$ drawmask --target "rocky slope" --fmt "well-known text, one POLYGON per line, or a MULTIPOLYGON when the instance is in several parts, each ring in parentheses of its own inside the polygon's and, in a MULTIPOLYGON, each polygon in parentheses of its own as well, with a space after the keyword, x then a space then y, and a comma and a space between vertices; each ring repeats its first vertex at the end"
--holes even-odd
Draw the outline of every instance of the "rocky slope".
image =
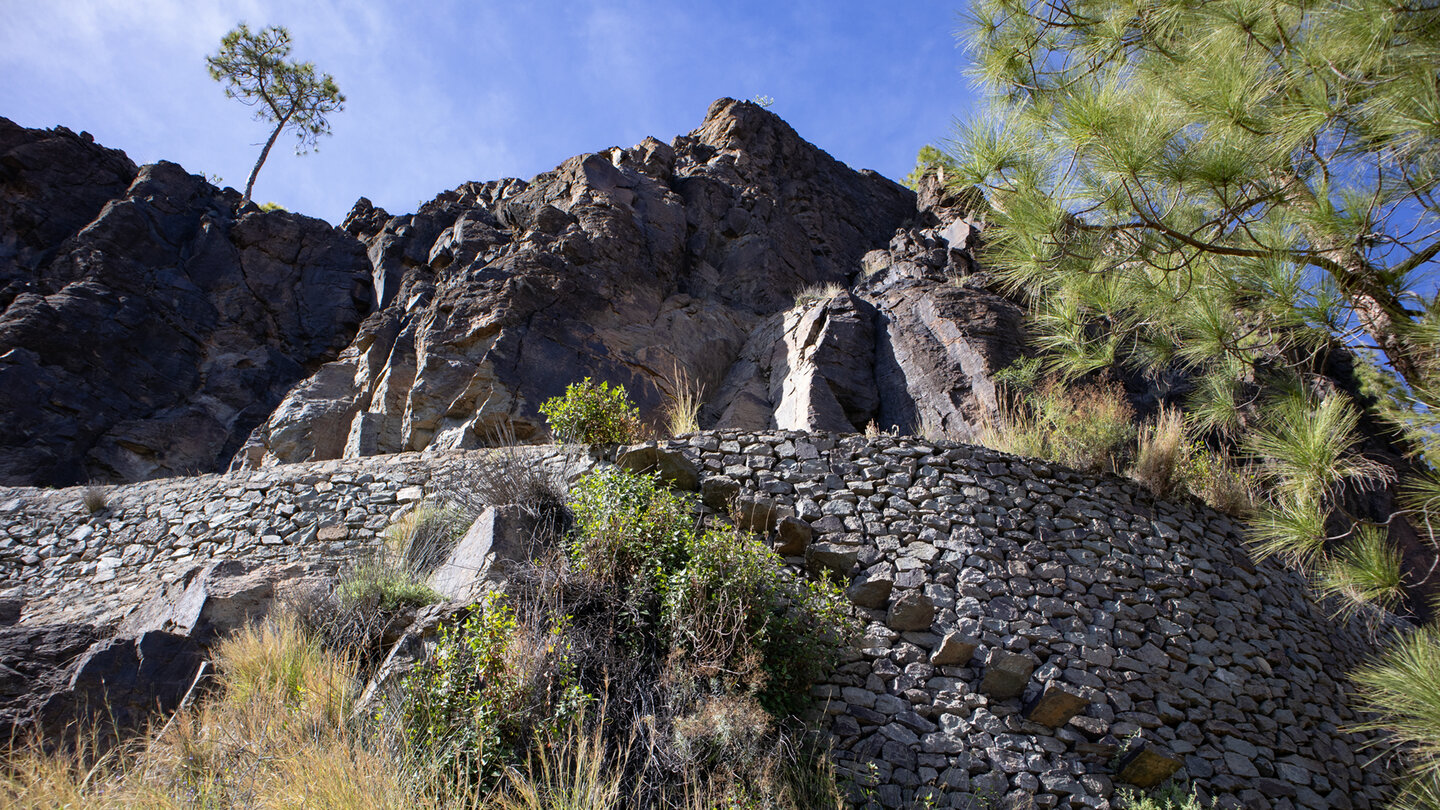
POLYGON ((681 371, 705 389, 705 426, 832 430, 932 426, 969 438, 995 406, 988 375, 1020 351, 1020 310, 977 284, 956 283, 973 268, 963 201, 929 192, 918 209, 914 193, 870 172, 855 172, 803 140, 779 118, 751 103, 721 99, 690 135, 578 156, 533 179, 466 184, 433 200, 414 215, 392 216, 361 199, 343 226, 368 246, 380 310, 368 319, 343 355, 294 388, 237 457, 237 466, 484 446, 503 425, 524 439, 542 434, 539 404, 585 376, 624 384, 647 418, 658 419, 681 371), (800 297, 796 294, 826 284, 855 291, 800 297))
POLYGON ((343 349, 370 308, 369 264, 357 240, 319 220, 282 212, 261 212, 251 204, 238 212, 238 193, 219 190, 171 162, 137 167, 124 155, 64 129, 30 130, 0 118, 0 484, 64 485, 87 481, 126 481, 223 468, 254 426, 267 416, 287 389, 343 349))

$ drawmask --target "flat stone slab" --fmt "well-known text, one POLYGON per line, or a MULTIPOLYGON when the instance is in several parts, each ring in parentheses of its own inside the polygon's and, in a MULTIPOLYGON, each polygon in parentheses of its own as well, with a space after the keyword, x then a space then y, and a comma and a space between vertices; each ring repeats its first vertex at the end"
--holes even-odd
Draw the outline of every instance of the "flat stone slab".
POLYGON ((1141 747, 1123 757, 1117 769, 1117 778, 1144 789, 1156 787, 1170 778, 1183 765, 1179 760, 1144 746, 1141 747))
POLYGON ((1043 693, 1024 713, 1027 720, 1052 728, 1057 728, 1064 725, 1090 705, 1090 701, 1062 687, 1053 684, 1046 687, 1043 693))

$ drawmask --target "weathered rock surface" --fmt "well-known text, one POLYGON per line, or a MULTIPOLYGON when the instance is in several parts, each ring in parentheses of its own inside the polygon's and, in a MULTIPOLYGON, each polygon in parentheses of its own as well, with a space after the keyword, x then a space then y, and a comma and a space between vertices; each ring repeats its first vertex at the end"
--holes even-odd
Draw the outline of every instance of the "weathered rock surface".
POLYGON ((349 349, 291 391, 235 461, 241 467, 305 460, 484 446, 506 425, 522 440, 543 434, 538 404, 585 376, 624 384, 646 418, 657 417, 680 369, 704 388, 703 426, 854 431, 871 423, 908 430, 924 422, 959 436, 972 436, 994 409, 988 374, 1020 353, 1019 310, 981 285, 959 286, 954 280, 975 268, 968 251, 976 236, 957 200, 931 189, 925 209, 916 209, 914 193, 872 173, 852 171, 803 140, 785 122, 751 103, 721 99, 690 135, 578 156, 535 179, 469 183, 430 201, 414 215, 392 216, 361 199, 344 226, 368 245, 381 312, 367 320, 349 349), (796 305, 797 292, 827 285, 842 291, 796 305))
POLYGON ((344 348, 370 306, 369 263, 358 241, 318 220, 283 212, 261 212, 251 205, 237 214, 238 194, 219 190, 170 162, 136 168, 121 152, 105 149, 66 130, 27 130, 0 118, 0 483, 66 485, 86 481, 129 481, 223 467, 288 388, 344 348))

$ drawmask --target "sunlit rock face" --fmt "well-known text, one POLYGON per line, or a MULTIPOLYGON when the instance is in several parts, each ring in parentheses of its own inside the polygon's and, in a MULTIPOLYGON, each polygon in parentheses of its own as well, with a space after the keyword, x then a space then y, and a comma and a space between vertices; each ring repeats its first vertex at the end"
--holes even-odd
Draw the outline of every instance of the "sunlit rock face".
POLYGON ((367 245, 379 309, 340 357, 294 388, 237 458, 237 466, 395 452, 476 447, 491 443, 502 426, 523 440, 544 433, 537 406, 584 376, 623 384, 646 418, 658 419, 680 370, 703 389, 702 425, 856 431, 869 424, 911 430, 922 421, 970 436, 994 404, 987 374, 1019 353, 1019 310, 990 293, 957 285, 954 279, 974 268, 965 243, 946 242, 947 225, 970 234, 957 201, 932 190, 919 210, 915 193, 869 171, 854 171, 802 139, 783 120, 751 103, 721 99, 691 134, 578 156, 533 179, 469 183, 434 199, 414 215, 392 216, 361 199, 343 226, 367 245), (841 293, 799 297, 801 291, 835 284, 841 293))

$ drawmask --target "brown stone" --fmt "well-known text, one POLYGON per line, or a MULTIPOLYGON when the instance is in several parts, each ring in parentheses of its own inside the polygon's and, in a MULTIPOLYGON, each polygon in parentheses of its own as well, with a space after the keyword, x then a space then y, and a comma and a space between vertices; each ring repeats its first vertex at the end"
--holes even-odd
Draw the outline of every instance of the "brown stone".
POLYGON ((782 556, 802 556, 810 543, 813 535, 812 527, 802 519, 792 516, 786 516, 780 520, 777 526, 777 539, 775 545, 775 551, 782 556))
POLYGON ((1067 723, 1089 705, 1090 701, 1055 684, 1047 686, 1043 694, 1026 710, 1025 715, 1028 720, 1053 728, 1057 728, 1067 723))
POLYGON ((343 525, 333 525, 322 527, 318 530, 317 539, 323 542, 333 542, 346 540, 349 536, 349 528, 343 525))
POLYGON ((992 653, 979 689, 983 693, 997 700, 1004 700, 1020 696, 1024 691, 1036 665, 1029 657, 996 649, 992 653))
POLYGON ((935 607, 931 600, 921 591, 917 589, 903 592, 891 602, 887 616, 887 623, 890 628, 900 631, 928 630, 935 615, 935 607))
POLYGON ((930 663, 936 666, 965 666, 970 660, 979 643, 973 639, 956 632, 946 634, 931 656, 930 663))
POLYGON ((1117 769, 1117 778, 1144 789, 1156 787, 1171 777, 1183 765, 1180 761, 1167 755, 1142 746, 1123 757, 1117 769))

